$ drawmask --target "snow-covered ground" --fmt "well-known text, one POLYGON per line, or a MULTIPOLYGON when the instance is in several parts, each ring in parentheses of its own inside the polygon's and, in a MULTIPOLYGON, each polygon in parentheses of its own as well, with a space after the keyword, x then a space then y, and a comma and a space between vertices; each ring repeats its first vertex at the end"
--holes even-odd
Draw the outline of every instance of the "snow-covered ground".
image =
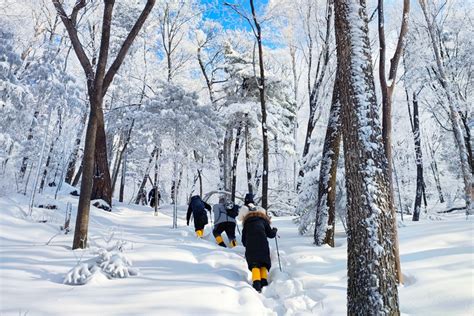
MULTIPOLYGON (((271 240, 273 266, 270 272, 270 284, 260 295, 250 286, 250 275, 243 257, 244 249, 241 245, 232 249, 219 247, 214 243, 208 224, 204 240, 196 239, 192 228, 185 225, 185 207, 180 208, 179 229, 172 229, 171 207, 164 206, 156 217, 150 208, 116 203, 112 214, 92 207, 89 231, 91 248, 84 250, 71 251, 73 233, 65 234, 58 229, 64 220, 66 202, 77 203, 77 197, 62 195, 57 200, 60 210, 55 211, 34 209, 32 217, 28 217, 28 200, 20 195, 0 198, 0 315, 341 315, 346 314, 346 241, 344 232, 338 230, 335 248, 312 246, 312 238, 299 236, 291 218, 273 218, 273 225, 278 227, 281 237, 278 241, 283 272, 279 271, 275 241, 271 240), (74 286, 63 284, 65 276, 78 262, 87 262, 96 257, 99 249, 111 251, 121 248, 125 256, 132 261, 132 266, 139 270, 139 275, 123 279, 108 279, 103 273, 95 272, 87 284, 74 286)), ((399 230, 402 265, 406 283, 399 288, 401 308, 403 315, 474 315, 474 251, 473 220, 454 214, 416 222, 406 221, 399 230)), ((72 228, 76 221, 73 213, 72 228)))

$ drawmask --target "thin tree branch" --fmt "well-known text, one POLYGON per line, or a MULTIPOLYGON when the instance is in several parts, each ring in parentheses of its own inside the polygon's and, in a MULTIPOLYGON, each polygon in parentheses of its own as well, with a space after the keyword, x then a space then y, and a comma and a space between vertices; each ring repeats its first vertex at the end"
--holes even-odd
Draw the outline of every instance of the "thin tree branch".
POLYGON ((116 58, 110 67, 105 76, 103 86, 103 95, 104 95, 126 56, 129 49, 139 32, 146 20, 153 7, 155 4, 156 0, 148 0, 143 10, 138 19, 122 45, 116 58))

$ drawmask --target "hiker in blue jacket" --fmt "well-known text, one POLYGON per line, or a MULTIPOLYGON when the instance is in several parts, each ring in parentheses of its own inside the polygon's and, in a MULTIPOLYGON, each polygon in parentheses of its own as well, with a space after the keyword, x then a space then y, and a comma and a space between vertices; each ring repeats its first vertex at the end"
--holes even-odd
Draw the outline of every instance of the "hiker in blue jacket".
POLYGON ((223 247, 227 247, 226 246, 221 235, 225 231, 226 234, 230 242, 230 247, 235 247, 237 244, 235 232, 236 226, 236 222, 235 218, 238 213, 238 206, 231 201, 226 201, 226 197, 222 196, 219 199, 219 203, 213 206, 214 218, 214 225, 213 234, 216 240, 217 244, 223 247))
POLYGON ((275 238, 277 232, 277 228, 271 228, 271 223, 270 219, 266 213, 265 209, 260 207, 256 207, 253 203, 249 203, 246 207, 241 207, 241 211, 239 215, 243 222, 242 238, 242 242, 246 249, 245 252, 245 257, 248 265, 248 269, 252 272, 252 278, 253 286, 259 293, 263 287, 268 285, 268 272, 271 267, 271 261, 269 245, 267 238, 275 238))
POLYGON ((211 210, 211 206, 202 200, 199 195, 194 195, 196 196, 191 197, 186 216, 187 223, 188 227, 191 215, 192 213, 194 220, 194 224, 197 237, 202 238, 204 233, 204 228, 208 223, 208 219, 206 209, 210 212, 211 210))

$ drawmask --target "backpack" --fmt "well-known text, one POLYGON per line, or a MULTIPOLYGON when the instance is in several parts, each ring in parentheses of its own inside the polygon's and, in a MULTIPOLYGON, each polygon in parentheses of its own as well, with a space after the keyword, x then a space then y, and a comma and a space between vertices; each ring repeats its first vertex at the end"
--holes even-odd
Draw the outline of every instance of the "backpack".
POLYGON ((226 209, 226 212, 229 217, 236 218, 238 216, 239 212, 239 207, 238 205, 234 205, 231 209, 226 209))
POLYGON ((192 201, 191 199, 191 208, 193 213, 193 217, 195 218, 198 217, 206 216, 206 213, 204 204, 200 198, 196 198, 193 197, 192 201))

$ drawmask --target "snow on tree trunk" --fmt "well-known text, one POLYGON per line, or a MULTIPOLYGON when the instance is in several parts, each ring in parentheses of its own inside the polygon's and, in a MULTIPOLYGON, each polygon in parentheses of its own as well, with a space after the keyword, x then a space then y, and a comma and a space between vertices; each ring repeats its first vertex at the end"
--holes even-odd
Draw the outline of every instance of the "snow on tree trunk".
POLYGON ((337 77, 334 85, 332 102, 329 117, 324 144, 320 169, 318 192, 318 199, 316 212, 314 236, 314 241, 316 245, 328 244, 334 248, 334 244, 336 189, 336 179, 337 167, 341 137, 341 120, 340 116, 341 104, 339 98, 339 89, 338 78, 337 77))
POLYGON ((154 158, 157 153, 158 155, 158 147, 155 146, 152 152, 150 157, 145 171, 141 182, 139 187, 137 196, 135 200, 135 204, 139 205, 140 201, 145 200, 146 202, 147 196, 145 189, 146 184, 152 164, 154 158))
POLYGON ((235 146, 234 148, 233 161, 231 171, 232 184, 231 189, 231 199, 234 203, 235 201, 236 188, 237 180, 237 169, 238 157, 240 153, 240 146, 242 130, 242 126, 243 122, 240 122, 236 132, 235 146))
POLYGON ((233 130, 231 125, 228 125, 225 133, 223 147, 224 145, 223 152, 223 159, 222 163, 223 163, 224 186, 223 190, 227 191, 231 191, 231 147, 233 136, 233 130))
POLYGON ((252 194, 253 195, 254 194, 253 183, 252 174, 251 163, 249 143, 250 141, 249 128, 248 123, 246 123, 245 128, 245 151, 246 165, 246 169, 248 193, 252 194))
POLYGON ((382 142, 372 67, 365 1, 357 2, 350 0, 336 1, 335 19, 338 66, 340 73, 341 87, 342 127, 344 147, 346 176, 348 224, 348 315, 390 315, 399 314, 398 296, 393 245, 392 226, 394 220, 391 210, 391 196, 387 168, 387 162, 382 142))
MULTIPOLYGON (((34 127, 36 126, 38 117, 40 113, 38 112, 40 111, 35 110, 33 117, 33 118, 30 129, 27 137, 27 141, 31 141, 33 138, 34 137, 33 132, 34 127)), ((26 172, 28 163, 28 157, 23 157, 22 163, 20 169, 20 178, 23 178, 26 172)))
POLYGON ((112 203, 112 184, 108 165, 106 133, 105 134, 104 117, 102 107, 98 108, 97 124, 98 122, 95 149, 95 172, 93 180, 93 187, 91 199, 93 200, 97 199, 101 199, 107 202, 111 207, 112 203))
POLYGON ((421 146, 421 137, 419 123, 418 102, 416 92, 413 95, 413 130, 415 149, 415 159, 417 170, 416 187, 416 191, 413 216, 413 221, 417 221, 419 220, 423 191, 424 182, 423 177, 423 160, 421 146))
MULTIPOLYGON (((127 166, 127 154, 126 151, 122 160, 122 170, 120 186, 119 193, 119 202, 123 202, 124 200, 124 192, 126 180, 127 166)), ((158 199, 154 200, 157 201, 157 200, 158 199)))
POLYGON ((258 86, 259 90, 261 110, 261 124, 262 130, 263 152, 263 161, 262 184, 262 196, 261 205, 264 209, 268 208, 269 165, 269 152, 267 118, 267 109, 265 97, 265 74, 263 56, 263 49, 261 27, 257 17, 253 0, 250 0, 251 11, 256 31, 254 34, 257 40, 259 61, 259 73, 260 77, 258 86))
POLYGON ((87 118, 87 114, 85 113, 84 113, 81 119, 81 121, 76 137, 73 150, 70 156, 68 164, 65 182, 69 184, 72 184, 73 178, 74 178, 75 168, 78 156, 81 140, 87 118))

